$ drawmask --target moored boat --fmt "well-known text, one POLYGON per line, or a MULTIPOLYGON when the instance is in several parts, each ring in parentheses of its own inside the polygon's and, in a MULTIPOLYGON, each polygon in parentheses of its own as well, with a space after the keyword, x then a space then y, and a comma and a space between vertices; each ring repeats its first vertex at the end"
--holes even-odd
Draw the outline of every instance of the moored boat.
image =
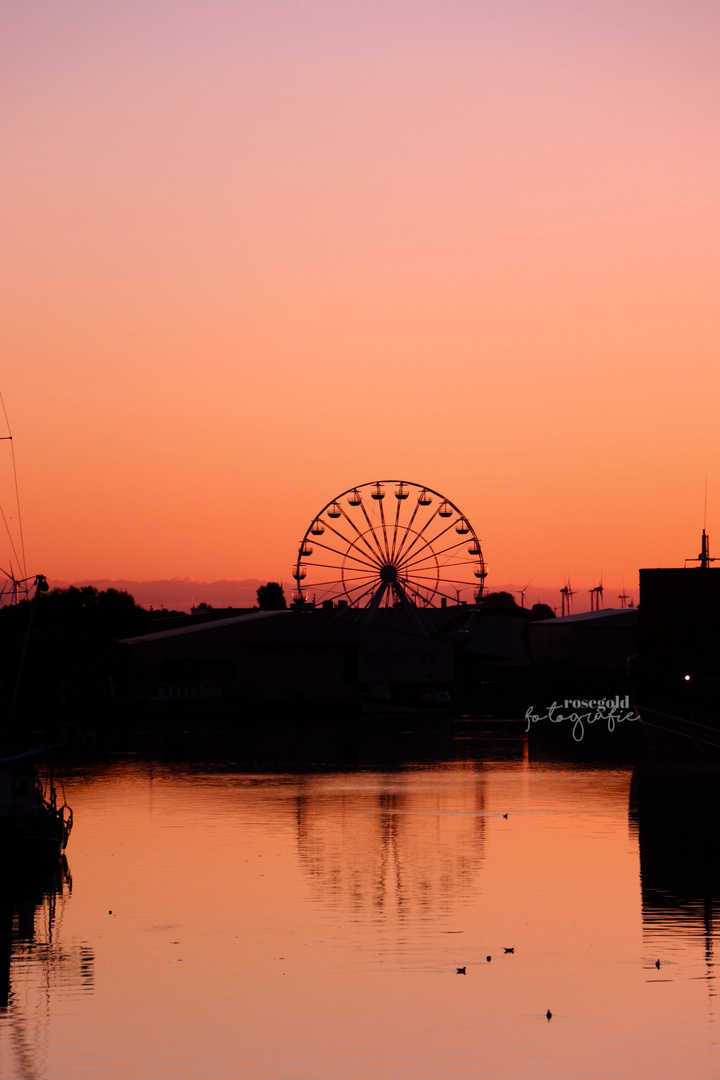
POLYGON ((59 859, 67 844, 73 821, 72 811, 65 801, 59 802, 52 773, 43 784, 35 761, 42 751, 38 749, 7 755, 0 759, 0 857, 15 862, 38 864, 59 859))
MULTIPOLYGON (((62 742, 51 746, 38 746, 15 749, 4 747, 0 751, 0 855, 12 863, 22 863, 40 866, 50 860, 58 860, 67 845, 73 821, 72 811, 64 801, 59 804, 52 770, 49 766, 46 782, 41 780, 36 762, 47 759, 62 742)), ((11 703, 5 727, 14 731, 14 741, 25 742, 13 725, 19 696, 24 665, 32 633, 34 618, 40 597, 48 588, 44 575, 37 575, 34 580, 35 591, 11 703)))

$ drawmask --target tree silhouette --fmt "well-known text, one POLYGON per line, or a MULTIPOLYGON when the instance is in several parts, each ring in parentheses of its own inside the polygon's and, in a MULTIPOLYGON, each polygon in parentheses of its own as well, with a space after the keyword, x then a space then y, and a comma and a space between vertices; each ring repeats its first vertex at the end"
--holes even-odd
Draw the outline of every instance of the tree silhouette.
POLYGON ((518 608, 514 595, 506 591, 489 592, 483 596, 481 602, 481 606, 486 607, 518 608))
POLYGON ((531 621, 541 620, 555 618, 555 613, 549 605, 542 603, 535 603, 532 608, 530 615, 531 621))
POLYGON ((282 610, 287 608, 285 595, 281 584, 277 582, 270 582, 257 588, 257 599, 259 610, 282 610))
MULTIPOLYGON (((147 632, 148 612, 139 606, 127 591, 111 588, 101 591, 91 586, 78 587, 71 586, 65 589, 53 588, 41 598, 34 625, 36 630, 62 629, 104 638, 123 638, 147 632)), ((11 636, 15 634, 24 634, 28 623, 31 601, 24 601, 16 606, 8 606, 0 610, 0 636, 11 636)))

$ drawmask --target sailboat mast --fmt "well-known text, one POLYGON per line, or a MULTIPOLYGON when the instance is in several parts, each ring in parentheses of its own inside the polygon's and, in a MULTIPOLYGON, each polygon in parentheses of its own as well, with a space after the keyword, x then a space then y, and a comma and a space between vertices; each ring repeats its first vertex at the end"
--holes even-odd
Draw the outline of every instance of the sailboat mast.
POLYGON ((10 707, 7 718, 8 726, 13 718, 18 699, 22 675, 37 610, 40 594, 49 590, 45 575, 38 574, 35 578, 35 594, 32 602, 29 620, 25 636, 10 707))

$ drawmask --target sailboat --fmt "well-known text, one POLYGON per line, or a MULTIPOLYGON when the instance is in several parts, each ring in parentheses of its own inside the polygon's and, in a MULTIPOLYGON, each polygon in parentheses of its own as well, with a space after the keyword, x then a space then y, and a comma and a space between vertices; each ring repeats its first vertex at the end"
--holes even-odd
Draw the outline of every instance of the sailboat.
MULTIPOLYGON (((33 586, 34 592, 10 705, 0 735, 0 859, 10 860, 10 865, 26 864, 38 868, 48 861, 57 861, 66 847, 72 826, 72 812, 64 800, 60 804, 51 768, 45 782, 41 780, 37 765, 40 760, 47 761, 56 747, 45 745, 30 748, 20 732, 12 732, 17 745, 8 745, 20 689, 22 676, 40 596, 49 589, 43 574, 17 578, 11 561, 10 572, 0 567, 0 572, 6 580, 0 579, 0 603, 18 604, 21 599, 29 599, 33 586)), ((0 504, 0 514, 16 564, 25 570, 25 554, 17 474, 13 440, 3 398, 0 392, 0 410, 4 417, 7 433, 0 437, 10 447, 15 508, 18 531, 16 538, 11 533, 7 515, 0 504)))
POLYGON ((67 845, 73 821, 72 811, 64 801, 60 804, 52 777, 43 785, 36 763, 38 756, 42 755, 45 748, 36 748, 0 758, 0 859, 37 865, 58 860, 67 845))
MULTIPOLYGON (((56 747, 45 745, 28 748, 12 748, 4 746, 0 739, 0 859, 39 865, 50 860, 58 860, 66 848, 73 822, 72 811, 63 798, 60 804, 51 769, 45 782, 41 779, 37 766, 39 760, 48 757, 56 747)), ((18 698, 21 677, 39 599, 48 587, 44 575, 37 575, 34 582, 35 591, 8 718, 8 727, 18 698)))

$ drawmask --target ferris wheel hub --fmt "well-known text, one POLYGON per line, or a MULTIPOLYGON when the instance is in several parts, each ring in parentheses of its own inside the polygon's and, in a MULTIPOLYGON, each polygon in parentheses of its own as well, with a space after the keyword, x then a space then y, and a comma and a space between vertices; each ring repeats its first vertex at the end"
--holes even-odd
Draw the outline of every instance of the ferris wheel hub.
POLYGON ((379 575, 381 580, 384 584, 388 584, 396 582, 398 578, 397 568, 393 565, 388 563, 381 567, 379 575))

